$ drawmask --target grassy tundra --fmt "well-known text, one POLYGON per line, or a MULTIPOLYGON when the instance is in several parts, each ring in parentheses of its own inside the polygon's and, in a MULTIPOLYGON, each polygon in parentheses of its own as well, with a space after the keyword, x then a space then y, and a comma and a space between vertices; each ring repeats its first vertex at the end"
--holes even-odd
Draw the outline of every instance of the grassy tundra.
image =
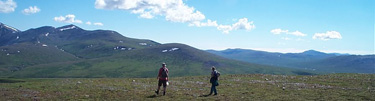
POLYGON ((170 100, 375 100, 375 74, 337 74, 321 75, 307 76, 277 75, 250 74, 248 75, 225 75, 221 76, 218 87, 217 87, 219 95, 215 96, 206 96, 210 91, 209 76, 203 76, 176 77, 170 79, 170 86, 168 86, 166 96, 159 95, 155 95, 154 91, 158 82, 156 78, 60 78, 38 79, 31 78, 25 79, 12 79, 6 78, 0 79, 0 100, 4 101, 9 100, 159 100, 163 99, 170 100))

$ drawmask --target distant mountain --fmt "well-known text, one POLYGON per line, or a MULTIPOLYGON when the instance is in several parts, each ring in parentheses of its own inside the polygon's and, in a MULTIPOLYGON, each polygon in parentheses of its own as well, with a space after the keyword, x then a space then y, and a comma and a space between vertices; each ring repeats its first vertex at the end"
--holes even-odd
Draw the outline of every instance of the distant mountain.
POLYGON ((206 51, 220 56, 243 61, 251 63, 255 63, 262 64, 277 66, 290 67, 295 67, 299 66, 294 63, 296 63, 313 61, 330 57, 337 56, 332 54, 328 54, 321 52, 313 50, 306 51, 302 53, 273 53, 269 52, 252 50, 242 49, 229 49, 221 51, 209 50, 206 51))
POLYGON ((173 76, 201 75, 205 75, 209 74, 211 66, 215 66, 224 74, 242 74, 255 73, 278 74, 296 74, 302 75, 315 74, 315 72, 309 72, 304 70, 292 69, 286 69, 273 66, 261 65, 238 61, 225 58, 182 44, 161 44, 151 40, 128 38, 114 31, 106 30, 97 30, 89 31, 74 25, 66 25, 58 28, 47 26, 9 33, 3 33, 7 37, 0 37, 0 40, 7 40, 0 43, 0 76, 11 77, 154 77, 161 62, 166 62, 173 76))
POLYGON ((15 36, 19 35, 16 33, 20 32, 19 30, 9 26, 2 23, 0 23, 0 46, 3 45, 9 41, 15 38, 18 38, 15 36))
POLYGON ((0 33, 2 34, 15 33, 19 32, 21 31, 17 29, 10 26, 6 25, 2 23, 0 23, 0 33))
POLYGON ((114 31, 102 30, 98 30, 90 31, 84 30, 74 25, 68 25, 63 27, 53 28, 55 27, 46 26, 34 29, 30 29, 23 32, 19 32, 13 35, 9 35, 9 37, 0 38, 0 40, 12 39, 5 42, 0 43, 0 46, 16 44, 17 43, 26 43, 24 42, 36 44, 43 46, 56 47, 60 49, 68 52, 75 55, 80 58, 94 58, 106 56, 110 56, 116 53, 120 52, 120 50, 130 50, 134 49, 143 48, 154 45, 158 45, 159 43, 150 40, 146 40, 134 39, 125 37, 118 33, 114 31), (119 50, 117 51, 111 51, 113 50, 119 50))
POLYGON ((374 64, 375 59, 374 55, 367 55, 363 56, 359 55, 353 55, 333 53, 325 53, 313 50, 309 50, 301 53, 273 53, 269 52, 252 50, 240 49, 229 49, 221 51, 209 50, 206 51, 214 54, 228 58, 247 62, 252 63, 268 65, 284 67, 297 68, 310 70, 319 71, 330 73, 343 73, 341 72, 348 73, 346 72, 355 73, 374 73, 375 63, 374 64))
POLYGON ((317 61, 313 61, 308 63, 306 63, 305 67, 308 68, 313 68, 321 71, 325 71, 333 73, 375 73, 375 55, 342 55, 344 56, 339 56, 331 57, 323 59, 317 61))

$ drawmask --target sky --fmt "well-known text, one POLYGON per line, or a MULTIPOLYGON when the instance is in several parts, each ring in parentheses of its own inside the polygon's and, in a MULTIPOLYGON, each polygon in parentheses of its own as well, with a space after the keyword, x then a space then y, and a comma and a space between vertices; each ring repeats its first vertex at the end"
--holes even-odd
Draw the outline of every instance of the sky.
POLYGON ((51 26, 58 27, 70 24, 76 25, 84 29, 90 30, 103 29, 116 31, 127 37, 142 39, 149 39, 161 43, 183 43, 204 50, 210 49, 221 50, 232 48, 250 49, 267 51, 271 52, 294 53, 309 50, 316 50, 331 53, 370 54, 375 54, 374 42, 375 6, 375 0, 0 0, 0 22, 16 28, 22 31, 43 26, 51 26))

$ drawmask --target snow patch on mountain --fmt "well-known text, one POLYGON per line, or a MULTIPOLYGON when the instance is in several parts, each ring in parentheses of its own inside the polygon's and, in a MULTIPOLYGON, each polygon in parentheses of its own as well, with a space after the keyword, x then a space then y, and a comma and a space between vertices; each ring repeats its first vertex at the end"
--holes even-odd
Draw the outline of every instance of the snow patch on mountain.
POLYGON ((168 49, 162 50, 163 53, 168 52, 176 51, 180 49, 178 48, 170 48, 172 49, 168 49))
POLYGON ((180 48, 173 48, 168 51, 175 51, 179 49, 180 48))
POLYGON ((13 33, 19 32, 20 31, 15 28, 8 26, 4 24, 3 25, 4 27, 13 31, 13 33))
POLYGON ((139 43, 139 45, 146 46, 148 44, 146 43, 139 43))
POLYGON ((87 48, 89 48, 93 47, 92 43, 91 45, 87 46, 87 48))
POLYGON ((122 46, 118 46, 113 49, 115 50, 132 50, 134 48, 129 48, 122 46))
POLYGON ((49 33, 46 33, 45 36, 48 37, 49 33))
POLYGON ((68 27, 59 29, 61 31, 67 30, 74 29, 77 27, 75 26, 70 26, 72 27, 68 27))

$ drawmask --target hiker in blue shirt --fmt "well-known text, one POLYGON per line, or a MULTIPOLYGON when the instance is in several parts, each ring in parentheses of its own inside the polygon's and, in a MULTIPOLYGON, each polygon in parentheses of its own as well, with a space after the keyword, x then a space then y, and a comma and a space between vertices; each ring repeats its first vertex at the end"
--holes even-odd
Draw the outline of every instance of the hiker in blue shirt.
POLYGON ((211 85, 212 84, 210 93, 207 95, 211 95, 214 91, 214 95, 217 95, 216 85, 217 87, 219 85, 218 80, 218 76, 219 78, 220 74, 217 70, 216 72, 216 68, 214 66, 210 69, 212 69, 210 81, 211 85))

